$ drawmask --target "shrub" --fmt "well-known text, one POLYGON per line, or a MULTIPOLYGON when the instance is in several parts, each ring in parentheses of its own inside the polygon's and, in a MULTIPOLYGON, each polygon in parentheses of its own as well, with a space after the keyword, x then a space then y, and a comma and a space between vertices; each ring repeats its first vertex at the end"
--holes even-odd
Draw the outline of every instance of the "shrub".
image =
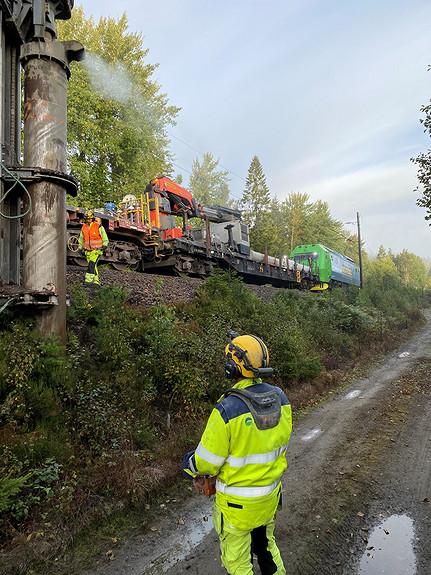
POLYGON ((2 462, 0 466, 0 512, 8 512, 14 519, 19 521, 26 517, 32 508, 37 507, 54 497, 54 483, 59 479, 62 466, 56 462, 54 458, 48 458, 39 465, 33 467, 29 459, 20 457, 14 451, 11 447, 4 447, 2 451, 2 462))

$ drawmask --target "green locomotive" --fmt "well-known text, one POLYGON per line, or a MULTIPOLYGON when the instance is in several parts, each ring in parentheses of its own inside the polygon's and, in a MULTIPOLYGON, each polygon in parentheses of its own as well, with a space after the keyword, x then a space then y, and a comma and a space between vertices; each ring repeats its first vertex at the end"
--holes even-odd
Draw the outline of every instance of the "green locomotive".
POLYGON ((320 284, 311 289, 321 290, 330 287, 345 287, 351 285, 360 286, 360 269, 352 259, 326 247, 320 244, 309 244, 307 245, 299 245, 291 253, 290 258, 296 262, 310 267, 314 275, 319 276, 320 284))

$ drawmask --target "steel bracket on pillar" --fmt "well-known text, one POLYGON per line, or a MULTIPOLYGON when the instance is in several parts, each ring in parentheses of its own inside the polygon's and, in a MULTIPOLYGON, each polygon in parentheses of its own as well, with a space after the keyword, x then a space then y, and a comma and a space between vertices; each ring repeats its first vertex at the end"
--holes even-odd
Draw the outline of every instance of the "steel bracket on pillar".
POLYGON ((5 308, 9 306, 18 307, 24 307, 46 308, 56 306, 58 305, 58 301, 57 293, 48 289, 43 291, 27 290, 25 288, 16 286, 6 286, 1 288, 0 289, 0 308, 5 308))
POLYGON ((20 59, 23 64, 28 60, 34 58, 42 58, 56 62, 64 68, 69 79, 70 71, 69 64, 73 61, 82 61, 85 57, 85 51, 83 46, 80 42, 73 40, 69 41, 64 41, 46 42, 36 41, 27 43, 21 46, 20 53, 20 59))
POLYGON ((53 183, 63 187, 70 196, 77 197, 78 183, 75 178, 64 173, 38 167, 23 167, 17 166, 11 167, 7 166, 7 171, 2 172, 1 178, 5 183, 12 184, 20 182, 25 185, 27 185, 43 181, 53 183))

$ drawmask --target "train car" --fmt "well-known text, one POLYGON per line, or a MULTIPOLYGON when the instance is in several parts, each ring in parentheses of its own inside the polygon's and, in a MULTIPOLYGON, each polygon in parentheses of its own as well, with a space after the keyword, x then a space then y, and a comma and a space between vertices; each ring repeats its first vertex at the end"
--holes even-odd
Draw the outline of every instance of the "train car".
POLYGON ((342 255, 335 251, 330 249, 323 245, 319 244, 298 245, 291 253, 290 257, 293 261, 309 266, 314 274, 318 277, 319 281, 312 289, 315 290, 323 290, 329 287, 345 287, 351 285, 360 286, 360 269, 351 258, 342 255))
MULTIPOLYGON (((360 272, 354 261, 320 244, 300 245, 289 256, 275 257, 253 251, 250 247, 248 226, 242 221, 240 210, 219 206, 200 205, 190 192, 163 176, 151 181, 139 198, 128 194, 118 206, 108 201, 103 208, 93 209, 94 214, 104 226, 109 238, 109 246, 100 261, 118 270, 126 269, 202 277, 210 275, 215 268, 234 270, 249 283, 260 284, 270 283, 275 286, 298 289, 322 290, 339 286, 360 285, 360 272)), ((67 206, 67 254, 69 263, 86 266, 87 262, 78 249, 78 239, 85 208, 67 206)))
MULTIPOLYGON (((241 220, 241 212, 235 209, 219 206, 200 205, 188 191, 167 178, 163 177, 153 179, 139 198, 128 194, 117 207, 110 201, 103 207, 92 210, 104 227, 109 237, 109 246, 100 261, 118 270, 126 269, 202 277, 210 275, 215 268, 234 270, 249 283, 262 284, 268 283, 280 287, 300 289, 309 289, 316 284, 317 278, 308 265, 292 261, 287 256, 276 258, 250 250, 248 226, 241 220)), ((78 239, 85 209, 67 205, 67 254, 69 263, 86 267, 87 263, 78 248, 78 239)))

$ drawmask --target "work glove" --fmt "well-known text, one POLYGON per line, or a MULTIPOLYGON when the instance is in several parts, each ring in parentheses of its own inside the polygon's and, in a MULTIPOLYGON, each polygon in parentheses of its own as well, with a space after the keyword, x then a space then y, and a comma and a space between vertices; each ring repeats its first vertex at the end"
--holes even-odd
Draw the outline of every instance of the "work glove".
POLYGON ((182 469, 183 467, 183 475, 188 479, 193 479, 197 476, 197 471, 195 461, 195 450, 193 450, 184 455, 183 460, 182 469))
POLYGON ((86 256, 86 250, 83 248, 81 248, 80 251, 83 256, 86 256))
POLYGON ((102 253, 105 255, 106 254, 108 250, 108 246, 107 245, 102 247, 102 253))

